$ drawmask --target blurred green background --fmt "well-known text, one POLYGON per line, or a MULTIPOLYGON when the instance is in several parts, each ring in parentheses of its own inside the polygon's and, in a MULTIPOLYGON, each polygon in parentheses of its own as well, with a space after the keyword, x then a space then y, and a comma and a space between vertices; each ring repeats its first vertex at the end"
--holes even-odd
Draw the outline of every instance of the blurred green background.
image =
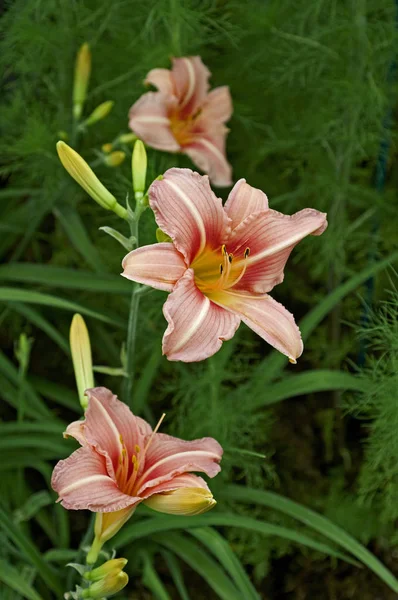
MULTIPOLYGON (((272 292, 300 321, 306 350, 294 367, 245 327, 212 358, 199 364, 169 363, 160 353, 165 323, 161 310, 166 294, 154 291, 142 304, 138 325, 137 383, 130 400, 134 410, 154 424, 164 410, 166 431, 187 439, 212 435, 225 447, 222 473, 211 484, 218 508, 201 518, 160 517, 142 510, 121 533, 116 547, 129 561, 130 582, 120 599, 177 599, 368 600, 397 598, 398 582, 344 537, 339 527, 370 549, 393 573, 398 574, 396 520, 398 516, 398 306, 396 270, 398 221, 395 110, 396 106, 397 4, 390 0, 91 0, 14 0, 4 4, 1 17, 0 206, 0 396, 1 503, 0 508, 0 599, 59 598, 76 583, 74 571, 64 565, 75 558, 90 519, 85 512, 69 513, 56 504, 49 482, 53 465, 76 447, 61 435, 65 425, 80 414, 68 344, 69 327, 74 311, 85 315, 91 338, 95 365, 120 368, 132 286, 119 276, 124 249, 98 228, 119 225, 118 219, 95 204, 64 171, 54 150, 61 131, 71 134, 73 73, 76 54, 83 41, 90 43, 93 64, 86 114, 108 99, 115 102, 112 112, 77 141, 74 147, 90 162, 97 161, 96 173, 122 204, 131 185, 130 156, 118 168, 109 168, 98 159, 102 145, 127 132, 127 110, 144 91, 143 78, 152 67, 169 67, 171 56, 200 55, 212 73, 211 86, 229 85, 235 107, 226 148, 236 181, 242 177, 268 195, 270 207, 288 214, 309 206, 328 213, 329 227, 322 237, 306 239, 295 249, 285 271, 285 281, 272 292), (373 571, 333 556, 338 552, 372 565, 373 571), (21 333, 29 338, 30 353, 21 349, 21 333), (319 522, 303 506, 324 515, 328 520, 319 522), (299 503, 284 505, 281 495, 299 503)), ((148 182, 171 166, 192 166, 188 159, 148 149, 148 182)), ((156 225, 149 209, 141 220, 141 244, 155 242, 156 225)), ((120 392, 122 378, 98 372, 96 382, 120 392)), ((216 191, 225 199, 229 190, 216 191)))

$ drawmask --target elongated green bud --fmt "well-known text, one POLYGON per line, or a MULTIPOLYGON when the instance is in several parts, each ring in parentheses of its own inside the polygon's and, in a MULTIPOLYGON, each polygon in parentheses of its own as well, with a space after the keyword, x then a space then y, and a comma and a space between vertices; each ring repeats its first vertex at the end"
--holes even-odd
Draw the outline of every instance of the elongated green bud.
POLYGON ((202 488, 179 488, 169 492, 155 494, 143 502, 148 506, 154 510, 164 513, 169 514, 191 516, 201 514, 208 511, 217 504, 209 490, 202 488))
POLYGON ((74 150, 63 141, 59 141, 56 146, 59 157, 64 167, 72 177, 98 204, 104 208, 112 211, 122 218, 127 219, 127 210, 118 203, 116 199, 105 187, 99 180, 85 160, 74 150))
POLYGON ((132 157, 132 165, 133 187, 136 199, 141 200, 144 194, 145 188, 147 165, 147 157, 145 147, 141 140, 137 140, 134 145, 132 157))
POLYGON ((72 320, 70 331, 70 343, 72 358, 79 398, 81 404, 84 410, 87 408, 88 401, 84 391, 94 387, 94 381, 92 365, 91 345, 87 328, 83 317, 79 314, 75 314, 72 320))
POLYGON ((91 52, 88 44, 84 43, 79 50, 76 58, 75 69, 75 73, 73 93, 73 114, 76 119, 80 119, 85 101, 91 70, 91 52))
POLYGON ((116 574, 110 574, 104 578, 92 584, 89 588, 82 591, 82 598, 97 599, 107 598, 121 591, 127 584, 129 580, 128 576, 124 571, 120 571, 116 574))
POLYGON ((85 573, 84 578, 90 581, 94 582, 104 578, 110 574, 116 574, 123 570, 128 561, 124 558, 118 558, 109 560, 99 567, 85 573))
POLYGON ((113 101, 106 101, 97 106, 89 116, 83 123, 84 126, 90 126, 107 117, 111 111, 113 107, 114 103, 113 101))

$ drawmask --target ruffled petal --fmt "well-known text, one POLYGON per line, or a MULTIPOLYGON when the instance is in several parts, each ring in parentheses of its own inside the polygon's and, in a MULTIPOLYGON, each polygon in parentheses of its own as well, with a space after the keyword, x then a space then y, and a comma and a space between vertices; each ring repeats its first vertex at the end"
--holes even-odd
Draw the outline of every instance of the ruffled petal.
POLYGON ((124 270, 122 274, 126 278, 161 290, 172 291, 175 284, 183 275, 187 268, 182 255, 176 249, 172 243, 165 242, 141 247, 131 252, 123 259, 122 266, 124 270))
POLYGON ((229 232, 229 220, 223 208, 221 200, 215 196, 209 185, 208 178, 188 169, 173 168, 166 171, 162 180, 154 181, 149 190, 149 197, 150 205, 154 212, 158 225, 173 241, 176 248, 185 258, 188 265, 207 246, 213 248, 218 248, 229 232))
POLYGON ((149 146, 163 151, 172 152, 176 152, 180 150, 180 146, 174 137, 170 128, 170 124, 169 115, 176 109, 177 103, 177 99, 175 96, 164 94, 160 92, 148 92, 141 97, 131 108, 129 112, 129 126, 133 132, 149 146))
POLYGON ((303 346, 300 331, 295 322, 293 315, 283 306, 268 295, 254 295, 244 292, 224 291, 212 293, 210 297, 215 302, 238 315, 243 322, 267 342, 287 357, 293 362, 302 354, 303 346))
POLYGON ((174 81, 170 70, 162 68, 155 68, 150 71, 147 75, 145 80, 145 84, 149 85, 150 84, 156 87, 160 93, 161 92, 167 95, 175 95, 174 81))
POLYGON ((223 341, 231 339, 239 326, 239 318, 213 303, 199 291, 195 284, 193 270, 189 269, 177 283, 173 291, 169 296, 163 308, 163 313, 169 324, 163 338, 163 352, 169 360, 180 360, 186 362, 192 362, 204 360, 219 350, 223 341))
POLYGON ((219 465, 223 452, 222 448, 216 440, 208 437, 191 441, 186 441, 164 434, 155 434, 146 453, 145 466, 143 473, 137 485, 137 495, 143 495, 146 490, 167 482, 178 476, 188 472, 204 472, 210 477, 214 477, 221 469, 219 465))
POLYGON ((237 289, 250 291, 261 294, 270 291, 274 286, 283 281, 283 271, 288 258, 295 245, 309 234, 320 235, 327 227, 326 214, 312 209, 305 209, 291 216, 285 215, 270 209, 264 212, 250 214, 232 233, 230 238, 227 242, 228 251, 239 257, 243 256, 246 248, 250 248, 250 256, 246 259, 247 269, 245 275, 236 286, 237 289))
POLYGON ((145 438, 152 430, 149 424, 141 418, 134 415, 127 406, 122 402, 108 389, 103 387, 89 389, 86 393, 89 399, 85 420, 72 423, 66 430, 65 434, 74 437, 83 445, 92 447, 105 458, 109 476, 113 477, 117 468, 124 444, 131 457, 135 452, 135 445, 142 447, 145 438))
POLYGON ((229 195, 227 201, 223 207, 232 221, 231 225, 232 231, 245 220, 249 216, 254 213, 268 210, 268 200, 266 195, 262 191, 247 184, 245 179, 240 179, 234 186, 229 195))
POLYGON ((66 509, 86 509, 95 512, 103 512, 116 511, 139 502, 140 498, 131 497, 124 494, 119 490, 116 483, 107 473, 105 458, 89 447, 77 449, 68 459, 59 461, 54 469, 51 483, 53 488, 59 495, 59 500, 66 509))
POLYGON ((227 86, 223 86, 212 89, 208 94, 202 108, 199 119, 201 121, 206 120, 210 120, 213 122, 225 123, 231 118, 233 111, 233 107, 229 87, 227 86))
POLYGON ((222 187, 226 187, 232 185, 232 166, 227 162, 225 147, 225 140, 227 133, 227 129, 222 126, 221 132, 219 127, 212 127, 210 122, 208 128, 204 133, 194 135, 190 140, 188 144, 184 144, 183 148, 183 152, 189 156, 194 164, 198 166, 203 171, 208 174, 211 181, 215 186, 222 187))
POLYGON ((179 58, 173 59, 172 75, 177 96, 179 100, 179 109, 182 118, 195 113, 201 106, 205 100, 209 86, 208 80, 211 74, 204 64, 199 56, 179 58))

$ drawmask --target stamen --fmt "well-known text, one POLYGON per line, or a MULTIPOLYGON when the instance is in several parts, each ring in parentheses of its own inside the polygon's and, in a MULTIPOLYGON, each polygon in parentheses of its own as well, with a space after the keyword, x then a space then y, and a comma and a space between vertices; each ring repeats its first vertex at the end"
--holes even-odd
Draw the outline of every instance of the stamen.
POLYGON ((156 426, 152 433, 150 438, 147 443, 144 449, 145 453, 147 451, 149 447, 152 442, 154 436, 157 432, 160 427, 160 426, 166 415, 166 413, 163 413, 156 426))
POLYGON ((227 283, 229 284, 223 288, 225 289, 229 289, 236 285, 243 277, 246 271, 247 267, 247 259, 250 253, 250 248, 247 247, 244 252, 244 260, 243 267, 240 273, 237 278, 230 282, 227 283))
POLYGON ((141 452, 140 451, 140 446, 136 444, 135 447, 136 454, 137 453, 141 452))
POLYGON ((221 263, 219 269, 220 267, 220 273, 222 276, 223 272, 223 266, 221 263))
POLYGON ((228 256, 229 263, 232 263, 233 258, 233 254, 231 252, 228 256))
POLYGON ((224 254, 224 257, 227 253, 226 246, 224 243, 221 248, 223 256, 224 254))
POLYGON ((250 249, 248 246, 245 250, 244 254, 244 258, 247 258, 250 254, 250 249))

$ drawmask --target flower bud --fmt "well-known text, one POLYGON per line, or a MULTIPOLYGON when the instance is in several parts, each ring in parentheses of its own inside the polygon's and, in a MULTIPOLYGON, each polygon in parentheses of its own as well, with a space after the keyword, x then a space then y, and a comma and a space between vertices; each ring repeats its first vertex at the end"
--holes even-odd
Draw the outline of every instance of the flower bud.
POLYGON ((81 117, 82 111, 86 96, 91 70, 91 54, 88 43, 84 43, 79 50, 76 60, 75 67, 75 73, 73 93, 73 113, 75 118, 78 119, 81 117))
POLYGON ((57 151, 60 159, 64 167, 76 182, 101 206, 106 209, 111 210, 122 218, 127 218, 127 210, 118 203, 116 199, 105 187, 99 180, 84 159, 74 150, 69 146, 60 140, 57 144, 57 151))
POLYGON ((91 346, 88 331, 84 320, 80 314, 75 314, 72 320, 70 331, 70 345, 74 370, 80 403, 84 410, 87 408, 88 401, 84 391, 94 387, 94 382, 92 364, 91 346))
POLYGON ((118 558, 109 560, 99 567, 85 573, 84 578, 90 581, 94 582, 104 578, 110 574, 116 574, 123 570, 128 561, 124 558, 118 558))
POLYGON ((114 151, 107 155, 104 159, 105 164, 109 167, 116 167, 120 165, 124 160, 126 156, 126 154, 122 151, 114 151))
POLYGON ((102 579, 92 584, 89 588, 82 591, 82 598, 97 599, 107 598, 121 591, 127 584, 129 580, 128 576, 124 571, 120 571, 113 574, 111 573, 102 579))
POLYGON ((145 186, 147 166, 147 157, 145 147, 141 140, 137 140, 135 143, 132 156, 132 165, 133 187, 135 194, 137 200, 142 198, 145 190, 145 186))
POLYGON ((126 133, 128 134, 124 134, 120 135, 117 139, 117 142, 121 144, 128 144, 134 142, 136 139, 137 141, 137 136, 135 134, 131 133, 126 133))
POLYGON ((216 502, 208 489, 196 487, 194 488, 179 488, 173 491, 155 494, 144 501, 144 504, 156 511, 169 514, 191 516, 200 514, 206 512, 215 506, 216 502))
POLYGON ((105 153, 110 153, 112 151, 113 147, 112 143, 106 143, 102 145, 101 150, 105 153))
POLYGON ((95 563, 102 548, 103 544, 113 537, 121 528, 133 514, 135 507, 128 507, 118 511, 105 513, 96 513, 94 530, 95 538, 86 558, 86 562, 90 565, 95 563))
POLYGON ((113 101, 106 101, 97 106, 94 110, 84 122, 83 125, 88 126, 92 125, 108 116, 113 107, 114 103, 113 101))

